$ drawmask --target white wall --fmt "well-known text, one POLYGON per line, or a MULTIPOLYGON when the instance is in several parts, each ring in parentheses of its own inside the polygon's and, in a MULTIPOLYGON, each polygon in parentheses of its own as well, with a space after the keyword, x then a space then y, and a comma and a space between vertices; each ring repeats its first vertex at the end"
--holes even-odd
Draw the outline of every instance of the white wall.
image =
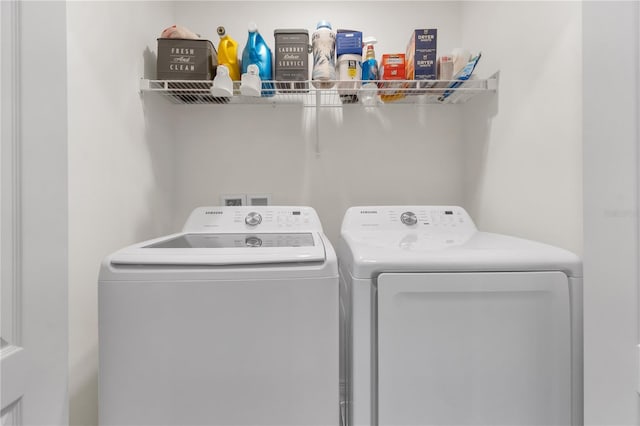
POLYGON ((500 69, 500 95, 477 99, 464 106, 388 106, 373 114, 358 108, 321 111, 321 154, 313 155, 313 111, 293 112, 269 108, 178 108, 176 128, 181 137, 177 154, 177 188, 182 188, 177 198, 176 229, 195 205, 218 203, 220 193, 273 193, 273 203, 310 204, 318 210, 331 241, 337 240, 342 215, 348 206, 360 204, 461 204, 469 209, 481 228, 545 241, 582 253, 581 143, 581 3, 574 2, 432 2, 251 3, 238 15, 236 5, 225 2, 180 3, 176 11, 177 21, 216 41, 215 27, 223 24, 242 47, 246 41, 246 22, 254 20, 272 48, 274 28, 303 27, 312 32, 315 21, 327 17, 336 27, 359 28, 378 37, 377 54, 404 51, 411 28, 436 26, 439 30, 438 45, 441 53, 462 45, 473 52, 484 51, 476 74, 485 78, 500 69), (397 20, 391 25, 385 16, 402 16, 401 31, 397 20), (256 128, 262 134, 256 139, 256 128))
POLYGON ((585 2, 584 7, 584 199, 585 247, 584 251, 585 367, 585 423, 591 425, 636 425, 640 423, 638 388, 638 267, 640 259, 638 245, 638 121, 640 112, 638 108, 639 60, 639 2, 585 2), (612 64, 607 58, 616 58, 612 64))
MULTIPOLYGON (((357 106, 319 111, 320 155, 315 155, 314 137, 315 113, 314 109, 258 107, 190 107, 176 106, 174 111, 176 133, 180 135, 176 152, 177 208, 175 228, 179 228, 190 211, 198 205, 219 204, 219 194, 238 193, 272 193, 274 204, 304 204, 313 206, 322 217, 325 233, 336 243, 344 211, 350 206, 366 204, 459 204, 463 203, 460 109, 455 106, 392 106, 374 111, 365 111, 357 106)), ((383 53, 404 52, 413 28, 438 27, 438 45, 445 53, 460 44, 460 4, 456 2, 349 2, 246 2, 240 13, 236 2, 213 2, 181 3, 176 10, 177 21, 217 43, 216 27, 222 24, 243 48, 247 38, 247 23, 254 20, 270 47, 274 47, 273 30, 279 28, 306 28, 312 33, 318 20, 329 19, 334 28, 360 29, 380 40, 375 50, 379 58, 383 53), (385 19, 402 16, 402 21, 385 19)))
POLYGON ((331 111, 320 111, 321 131, 320 155, 316 157, 313 142, 304 128, 305 115, 314 111, 298 111, 283 115, 281 110, 262 108, 230 108, 213 112, 221 121, 208 119, 213 111, 195 108, 180 110, 181 119, 176 125, 176 132, 193 135, 180 140, 181 149, 176 153, 177 187, 181 188, 176 197, 177 212, 175 226, 177 230, 192 208, 199 205, 217 204, 221 193, 273 193, 273 204, 301 204, 314 206, 322 218, 325 231, 336 242, 340 224, 346 208, 352 205, 430 203, 457 204, 462 202, 461 166, 457 160, 462 156, 455 118, 458 114, 447 115, 448 107, 441 110, 426 108, 428 116, 419 118, 417 109, 401 107, 384 111, 384 119, 379 117, 380 110, 372 114, 347 109, 343 113, 343 125, 338 125, 331 111), (240 125, 239 116, 251 120, 251 125, 240 125), (234 127, 218 130, 219 126, 234 122, 234 127), (195 131, 198 127, 205 129, 202 135, 195 131))
POLYGON ((68 44, 69 205, 69 321, 70 421, 72 425, 97 425, 97 353, 98 349, 97 306, 97 280, 100 261, 107 254, 130 243, 168 232, 173 190, 173 149, 171 128, 165 125, 163 105, 144 105, 138 92, 139 78, 155 74, 155 39, 163 28, 173 23, 171 4, 164 2, 73 2, 67 2, 68 44))
POLYGON ((563 247, 580 254, 582 250, 582 141, 581 2, 468 2, 463 9, 462 40, 472 51, 482 50, 483 56, 478 70, 481 74, 500 70, 499 92, 497 97, 465 105, 465 200, 479 227, 489 231, 505 233, 538 240, 563 247))

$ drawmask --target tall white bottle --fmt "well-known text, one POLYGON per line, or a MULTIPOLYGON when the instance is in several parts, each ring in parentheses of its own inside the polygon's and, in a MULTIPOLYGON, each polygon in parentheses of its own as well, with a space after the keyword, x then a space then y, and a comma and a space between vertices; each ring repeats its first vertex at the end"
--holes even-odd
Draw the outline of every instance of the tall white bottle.
POLYGON ((314 63, 312 74, 313 85, 317 88, 331 88, 335 83, 336 78, 335 55, 335 43, 336 35, 328 21, 319 21, 316 30, 312 36, 312 43, 314 63))

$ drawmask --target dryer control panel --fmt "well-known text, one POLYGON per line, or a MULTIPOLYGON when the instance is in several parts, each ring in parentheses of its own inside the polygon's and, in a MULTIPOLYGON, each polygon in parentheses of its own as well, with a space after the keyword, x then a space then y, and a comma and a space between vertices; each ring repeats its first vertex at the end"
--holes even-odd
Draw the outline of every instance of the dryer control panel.
POLYGON ((361 230, 398 231, 414 229, 419 230, 440 230, 444 232, 471 232, 476 231, 476 227, 469 215, 462 207, 454 206, 368 206, 364 207, 353 207, 348 210, 343 221, 342 230, 351 231, 361 230))
POLYGON ((296 206, 253 206, 231 207, 214 206, 212 207, 199 207, 192 212, 183 229, 184 232, 194 233, 203 232, 209 233, 222 231, 227 233, 258 232, 285 232, 322 231, 322 227, 317 214, 313 208, 296 206))
POLYGON ((349 208, 344 219, 341 232, 343 237, 355 244, 377 250, 381 248, 392 250, 401 250, 404 257, 407 252, 432 251, 465 244, 478 231, 472 220, 463 208, 455 206, 370 206, 349 208))

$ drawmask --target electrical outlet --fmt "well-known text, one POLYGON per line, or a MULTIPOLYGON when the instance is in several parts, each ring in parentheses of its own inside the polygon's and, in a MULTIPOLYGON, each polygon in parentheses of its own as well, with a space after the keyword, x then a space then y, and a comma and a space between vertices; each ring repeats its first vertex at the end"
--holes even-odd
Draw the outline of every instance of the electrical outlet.
POLYGON ((225 194, 220 197, 222 207, 223 206, 243 206, 247 205, 247 199, 245 194, 225 194))
POLYGON ((247 205, 254 206, 262 206, 271 205, 271 194, 248 194, 246 200, 247 198, 247 205))

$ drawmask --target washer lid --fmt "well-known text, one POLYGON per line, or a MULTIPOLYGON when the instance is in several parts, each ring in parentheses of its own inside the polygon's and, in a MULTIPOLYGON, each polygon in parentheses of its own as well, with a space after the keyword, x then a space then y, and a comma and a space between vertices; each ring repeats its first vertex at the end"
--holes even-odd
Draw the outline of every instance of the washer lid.
POLYGON ((175 234, 137 244, 116 252, 110 259, 111 264, 136 265, 238 265, 325 262, 325 249, 319 234, 310 232, 298 233, 185 233, 175 234))
POLYGON ((544 244, 508 236, 477 231, 473 222, 464 209, 454 206, 376 206, 372 207, 355 207, 348 210, 343 222, 341 237, 341 260, 355 278, 371 278, 382 272, 498 271, 562 271, 571 276, 582 276, 581 262, 577 256, 565 250, 544 244))
POLYGON ((393 237, 389 235, 381 235, 376 239, 355 239, 348 235, 343 235, 341 243, 347 248, 341 252, 341 259, 355 278, 371 278, 383 272, 393 272, 492 271, 562 271, 573 277, 582 276, 581 262, 577 256, 565 250, 544 244, 508 236, 483 232, 476 232, 465 239, 441 239, 432 235, 422 235, 414 233, 397 234, 393 237))

